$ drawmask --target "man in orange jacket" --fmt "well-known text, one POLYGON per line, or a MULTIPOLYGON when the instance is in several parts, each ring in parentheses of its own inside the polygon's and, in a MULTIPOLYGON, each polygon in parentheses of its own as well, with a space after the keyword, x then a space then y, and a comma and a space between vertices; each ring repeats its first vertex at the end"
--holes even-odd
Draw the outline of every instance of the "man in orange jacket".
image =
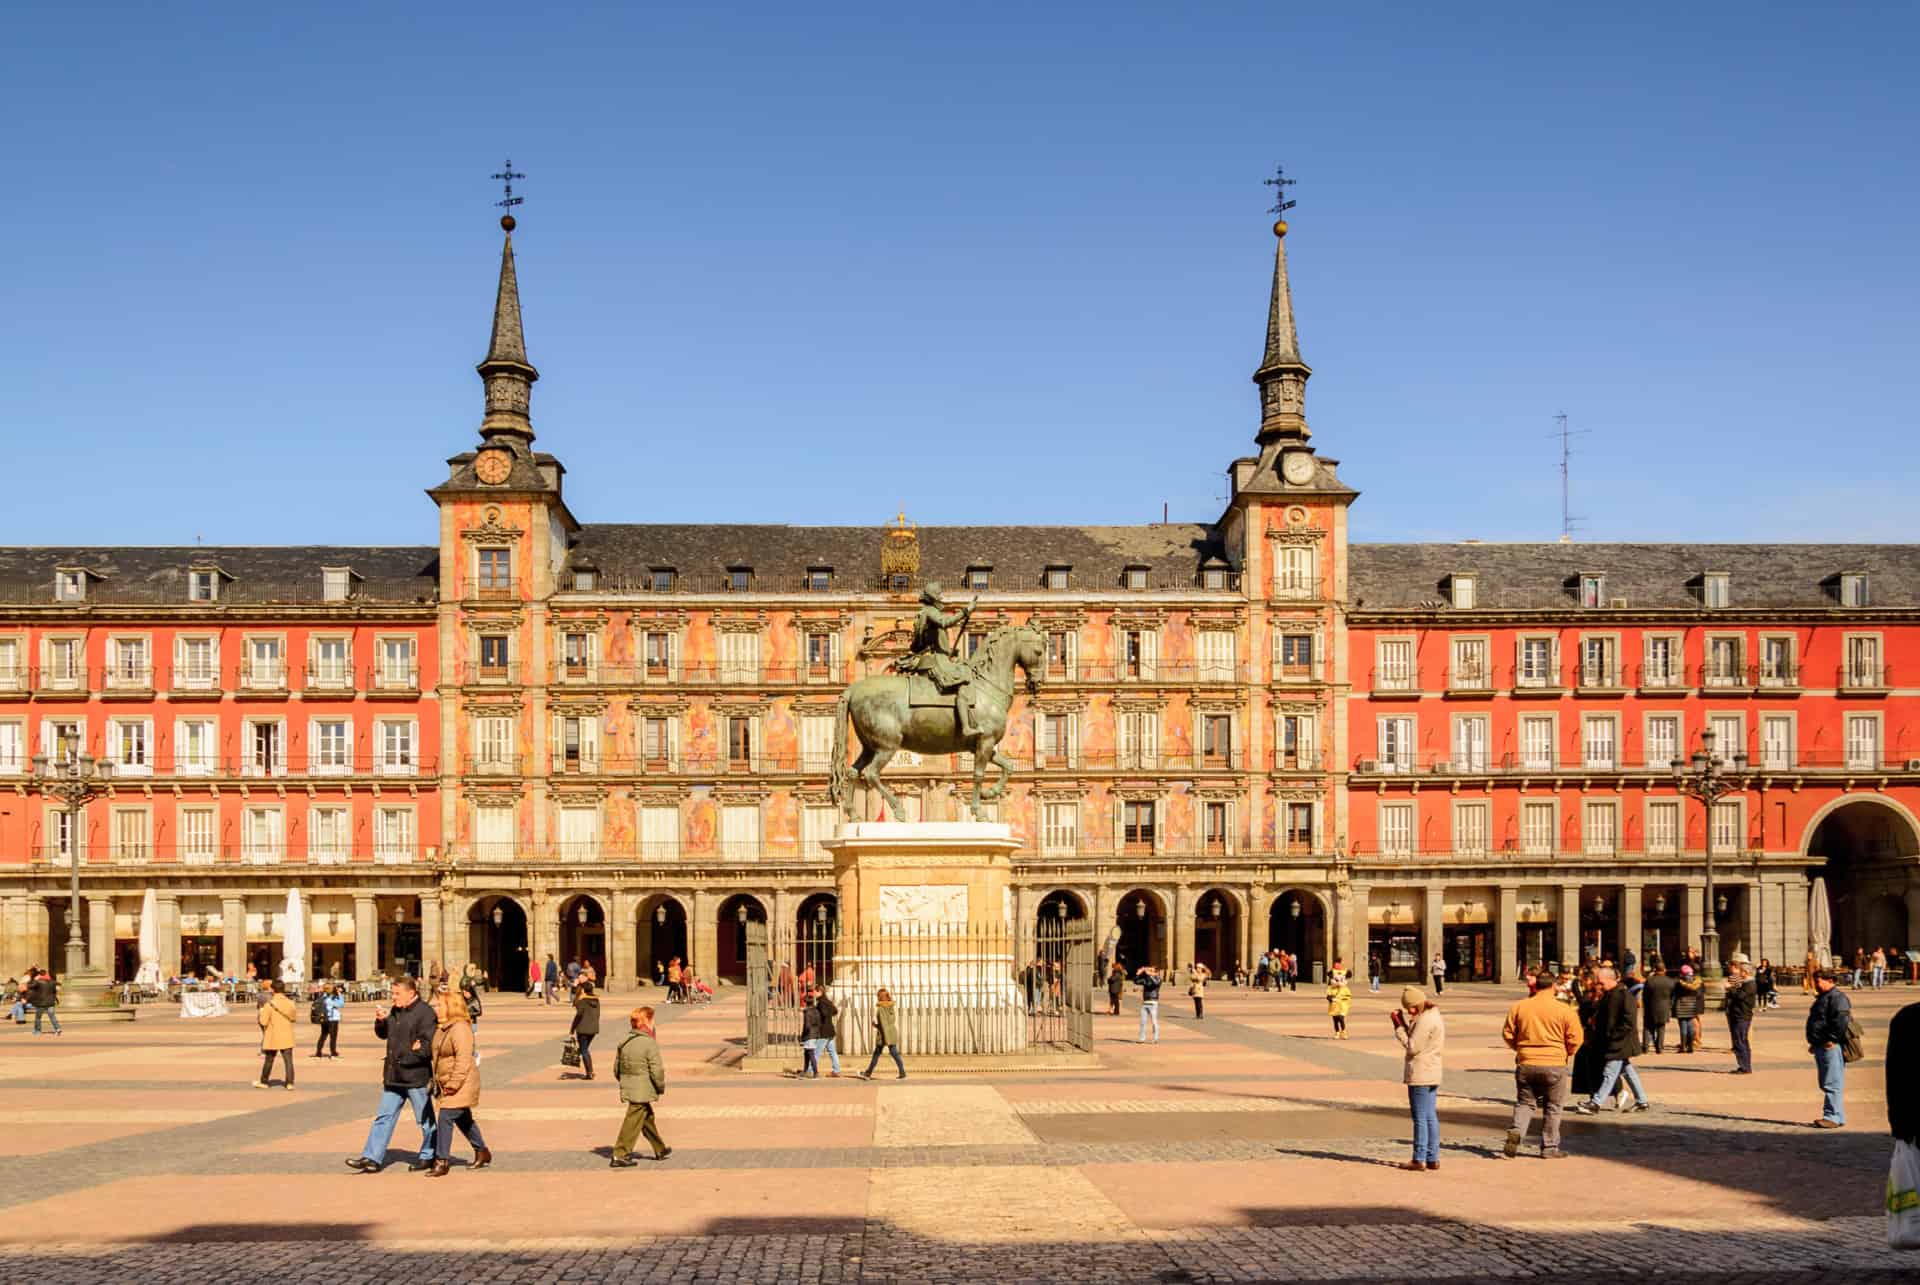
POLYGON ((1537 1108, 1543 1113, 1542 1158, 1551 1159, 1565 1158, 1560 1146, 1560 1122, 1569 1087, 1569 1061, 1580 1047, 1583 1037, 1573 1009, 1558 999, 1554 985, 1544 985, 1532 996, 1512 1005, 1503 1025, 1503 1040, 1516 1054, 1516 1106, 1503 1151, 1508 1159, 1516 1156, 1537 1108))

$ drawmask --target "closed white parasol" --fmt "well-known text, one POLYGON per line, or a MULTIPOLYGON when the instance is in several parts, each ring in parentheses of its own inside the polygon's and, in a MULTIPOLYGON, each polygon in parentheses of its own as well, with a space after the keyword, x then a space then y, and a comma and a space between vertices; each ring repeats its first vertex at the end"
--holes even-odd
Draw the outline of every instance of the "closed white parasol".
POLYGON ((1830 967, 1832 962, 1831 947, 1832 924, 1827 889, 1823 877, 1815 877, 1812 882, 1809 895, 1808 926, 1809 947, 1821 967, 1830 967))
POLYGON ((296 983, 303 981, 305 976, 305 961, 308 951, 308 929, 305 906, 297 888, 291 888, 289 892, 283 925, 280 975, 283 982, 296 983))
POLYGON ((163 980, 159 958, 159 928, 157 920, 157 899, 155 890, 149 887, 144 894, 140 910, 138 941, 139 963, 135 981, 141 986, 159 986, 163 980))

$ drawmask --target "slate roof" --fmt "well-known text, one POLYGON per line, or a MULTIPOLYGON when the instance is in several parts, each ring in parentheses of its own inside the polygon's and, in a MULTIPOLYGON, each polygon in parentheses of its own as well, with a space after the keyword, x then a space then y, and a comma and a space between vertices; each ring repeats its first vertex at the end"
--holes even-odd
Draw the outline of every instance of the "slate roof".
POLYGON ((0 603, 54 604, 55 568, 80 567, 101 576, 89 584, 88 601, 95 604, 188 605, 187 574, 189 567, 213 565, 229 577, 220 585, 219 602, 225 605, 315 603, 323 601, 322 567, 347 566, 357 577, 352 590, 355 600, 386 603, 432 602, 437 596, 438 550, 431 546, 379 547, 307 546, 235 547, 182 546, 178 547, 0 547, 0 603))
POLYGON ((1564 610, 1577 604, 1578 577, 1602 573, 1606 600, 1624 599, 1628 610, 1700 609, 1701 576, 1708 570, 1730 574, 1729 609, 1831 608, 1837 606, 1838 576, 1859 571, 1869 575, 1869 603, 1878 607, 1920 607, 1920 545, 1789 544, 1481 543, 1354 544, 1349 547, 1349 598, 1355 612, 1440 607, 1448 600, 1448 578, 1457 571, 1476 574, 1476 605, 1483 610, 1564 610))
MULTIPOLYGON (((684 589, 717 584, 731 566, 751 567, 756 591, 797 589, 809 568, 833 567, 836 589, 862 590, 877 586, 884 526, 583 524, 570 559, 571 566, 596 568, 606 588, 643 586, 653 568, 673 567, 684 589)), ((1039 589, 1048 566, 1069 566, 1071 588, 1088 592, 1122 588, 1122 571, 1131 566, 1147 567, 1153 587, 1192 587, 1204 558, 1219 554, 1212 528, 1202 523, 1130 526, 924 526, 917 528, 920 557, 919 580, 934 579, 956 589, 968 567, 990 566, 993 590, 1039 589)))

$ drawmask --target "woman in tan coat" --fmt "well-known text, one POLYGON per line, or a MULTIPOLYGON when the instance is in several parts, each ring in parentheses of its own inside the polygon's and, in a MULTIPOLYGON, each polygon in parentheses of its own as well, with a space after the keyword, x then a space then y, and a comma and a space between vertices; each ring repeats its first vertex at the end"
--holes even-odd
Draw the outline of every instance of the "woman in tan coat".
POLYGON ((255 1088, 269 1088, 272 1065, 276 1054, 281 1058, 284 1071, 284 1086, 288 1091, 294 1089, 294 1069, 293 1060, 295 1005, 284 992, 283 983, 276 979, 268 983, 267 997, 257 1010, 257 1019, 262 1031, 261 1043, 262 1067, 255 1088))
POLYGON ((449 1171, 453 1130, 457 1127, 475 1151, 471 1169, 478 1170, 490 1166, 492 1159, 472 1112, 480 1099, 481 1077, 474 1055, 473 1035, 468 1007, 463 995, 458 990, 443 990, 433 1001, 438 1024, 432 1042, 433 1080, 437 1098, 437 1117, 435 1157, 429 1176, 445 1176, 449 1171))
POLYGON ((1413 1171, 1438 1170, 1439 1122, 1437 1114, 1437 1092, 1442 1081, 1445 1028, 1439 1009, 1419 987, 1409 986, 1402 991, 1400 1012, 1396 1014, 1395 1033, 1405 1049, 1403 1080, 1407 1087, 1413 1126, 1413 1159, 1398 1167, 1413 1171))

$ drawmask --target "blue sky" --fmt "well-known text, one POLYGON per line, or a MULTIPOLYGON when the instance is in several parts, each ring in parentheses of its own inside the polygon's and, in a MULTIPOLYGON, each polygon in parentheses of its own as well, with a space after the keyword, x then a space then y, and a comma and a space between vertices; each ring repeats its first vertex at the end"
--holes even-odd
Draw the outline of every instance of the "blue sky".
POLYGON ((569 503, 584 521, 950 522, 1126 522, 1216 516, 1226 463, 1250 449, 1271 244, 1263 179, 1280 160, 1299 181, 1289 246, 1316 443, 1359 489, 1358 539, 1552 539, 1560 528, 1556 412, 1577 428, 1573 505, 1592 539, 1912 539, 1916 264, 1916 9, 1892 5, 1177 5, 1096 4, 357 5, 33 6, 10 15, 5 59, 7 282, 0 332, 15 485, 0 525, 4 543, 431 543, 429 487, 474 439, 498 235, 490 175, 508 153, 526 174, 518 249, 540 445, 570 465, 569 503))

